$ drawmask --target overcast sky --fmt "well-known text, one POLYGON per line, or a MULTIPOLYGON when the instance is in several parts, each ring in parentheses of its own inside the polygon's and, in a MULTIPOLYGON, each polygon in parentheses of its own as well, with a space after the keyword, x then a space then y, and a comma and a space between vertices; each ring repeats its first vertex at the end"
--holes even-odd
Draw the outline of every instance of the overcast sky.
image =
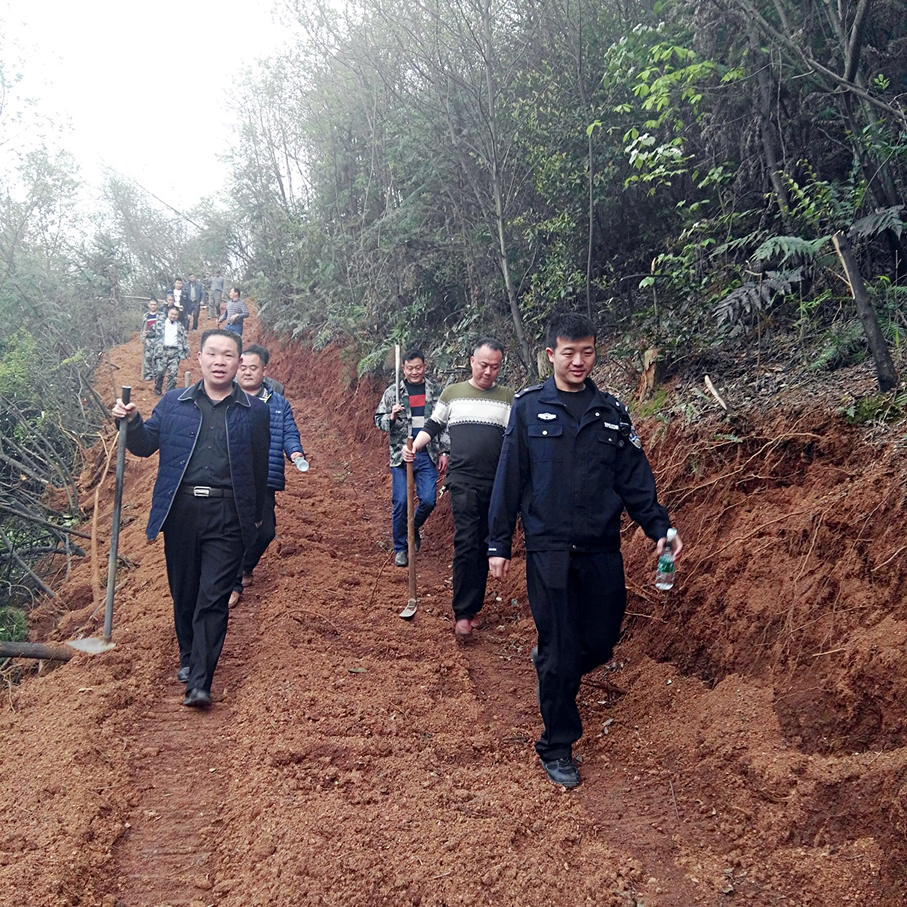
POLYGON ((245 65, 272 54, 286 33, 272 21, 272 0, 158 0, 133 3, 117 0, 0 0, 3 46, 14 49, 23 78, 16 91, 39 101, 42 112, 56 120, 68 118, 71 128, 60 141, 77 156, 87 180, 98 181, 102 162, 131 177, 175 207, 188 206, 222 188, 226 172, 215 156, 230 140, 225 103, 232 76, 245 65))

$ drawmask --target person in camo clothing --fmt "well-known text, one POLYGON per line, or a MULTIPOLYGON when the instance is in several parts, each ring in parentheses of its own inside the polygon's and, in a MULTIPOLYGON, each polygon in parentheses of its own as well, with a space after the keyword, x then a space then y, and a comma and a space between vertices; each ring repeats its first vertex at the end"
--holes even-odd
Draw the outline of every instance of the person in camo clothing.
MULTIPOLYGON (((421 349, 412 349, 404 354, 403 377, 398 386, 393 384, 387 388, 377 408, 374 419, 377 428, 389 434, 390 463, 393 482, 392 487, 393 512, 392 523, 396 566, 408 567, 407 486, 407 471, 401 455, 408 438, 416 436, 433 412, 441 393, 440 387, 425 376, 426 367, 425 355, 421 349)), ((417 551, 421 544, 420 529, 432 512, 436 503, 438 476, 446 473, 448 463, 449 437, 446 432, 434 440, 412 460, 414 477, 419 504, 414 516, 417 551)))
POLYGON ((180 310, 173 304, 168 308, 166 320, 159 324, 154 349, 155 396, 161 396, 163 392, 163 383, 165 375, 167 376, 167 390, 172 390, 176 387, 180 361, 188 359, 190 352, 187 328, 180 322, 180 310))
POLYGON ((141 332, 141 337, 143 344, 143 351, 142 368, 143 380, 150 381, 155 378, 154 363, 155 340, 158 332, 158 328, 166 317, 165 313, 159 311, 157 299, 150 299, 148 309, 143 316, 141 332))

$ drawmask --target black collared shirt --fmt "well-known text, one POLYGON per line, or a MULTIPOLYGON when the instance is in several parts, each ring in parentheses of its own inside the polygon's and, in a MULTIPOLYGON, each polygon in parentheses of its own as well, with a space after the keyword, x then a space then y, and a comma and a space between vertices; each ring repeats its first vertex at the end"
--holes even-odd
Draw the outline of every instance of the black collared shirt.
POLYGON ((183 485, 197 485, 226 488, 232 488, 232 479, 227 442, 226 416, 229 408, 237 403, 239 390, 238 384, 234 383, 232 393, 221 401, 213 402, 205 392, 202 382, 195 396, 195 401, 201 413, 201 424, 196 444, 183 478, 183 485))

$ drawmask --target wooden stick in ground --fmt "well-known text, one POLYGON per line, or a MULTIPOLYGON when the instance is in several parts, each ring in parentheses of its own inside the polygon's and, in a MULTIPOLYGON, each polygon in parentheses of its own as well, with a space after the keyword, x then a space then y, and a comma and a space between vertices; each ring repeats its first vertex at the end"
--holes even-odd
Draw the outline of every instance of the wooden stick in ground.
MULTIPOLYGON (((401 618, 410 618, 414 616, 417 609, 416 586, 416 563, 414 515, 415 511, 415 488, 413 462, 407 462, 407 517, 408 539, 408 601, 406 606, 400 614, 401 618)), ((407 449, 412 451, 412 437, 407 439, 407 449)))

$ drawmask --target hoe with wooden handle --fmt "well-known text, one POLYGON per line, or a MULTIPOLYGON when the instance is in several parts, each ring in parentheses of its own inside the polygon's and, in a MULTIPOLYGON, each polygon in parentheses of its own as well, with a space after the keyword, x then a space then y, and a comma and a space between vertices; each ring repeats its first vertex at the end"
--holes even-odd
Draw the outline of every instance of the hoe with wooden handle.
MULTIPOLYGON (((89 637, 67 641, 67 645, 77 650, 91 654, 97 654, 108 651, 116 646, 112 641, 112 626, 114 594, 116 583, 118 556, 118 546, 125 466, 127 419, 123 418, 119 422, 116 470, 116 479, 108 570, 105 612, 104 638, 89 637)), ((124 404, 129 404, 131 395, 131 387, 124 385, 121 389, 121 398, 124 404)))
MULTIPOLYGON (((125 464, 127 419, 119 420, 115 491, 108 572, 104 633, 103 638, 87 637, 67 641, 63 644, 22 642, 0 642, 0 657, 17 657, 67 661, 73 657, 72 649, 91 654, 98 654, 112 650, 115 646, 111 639, 112 631, 113 603, 116 579, 118 556, 118 544, 125 464)), ((125 405, 130 402, 131 387, 124 385, 121 389, 121 397, 125 405)))
MULTIPOLYGON (((415 491, 413 463, 407 461, 407 512, 408 534, 408 602, 406 606, 400 613, 400 618, 411 619, 416 613, 417 609, 416 586, 416 562, 414 517, 415 505, 415 491)), ((407 439, 407 448, 412 451, 412 437, 407 439)))

